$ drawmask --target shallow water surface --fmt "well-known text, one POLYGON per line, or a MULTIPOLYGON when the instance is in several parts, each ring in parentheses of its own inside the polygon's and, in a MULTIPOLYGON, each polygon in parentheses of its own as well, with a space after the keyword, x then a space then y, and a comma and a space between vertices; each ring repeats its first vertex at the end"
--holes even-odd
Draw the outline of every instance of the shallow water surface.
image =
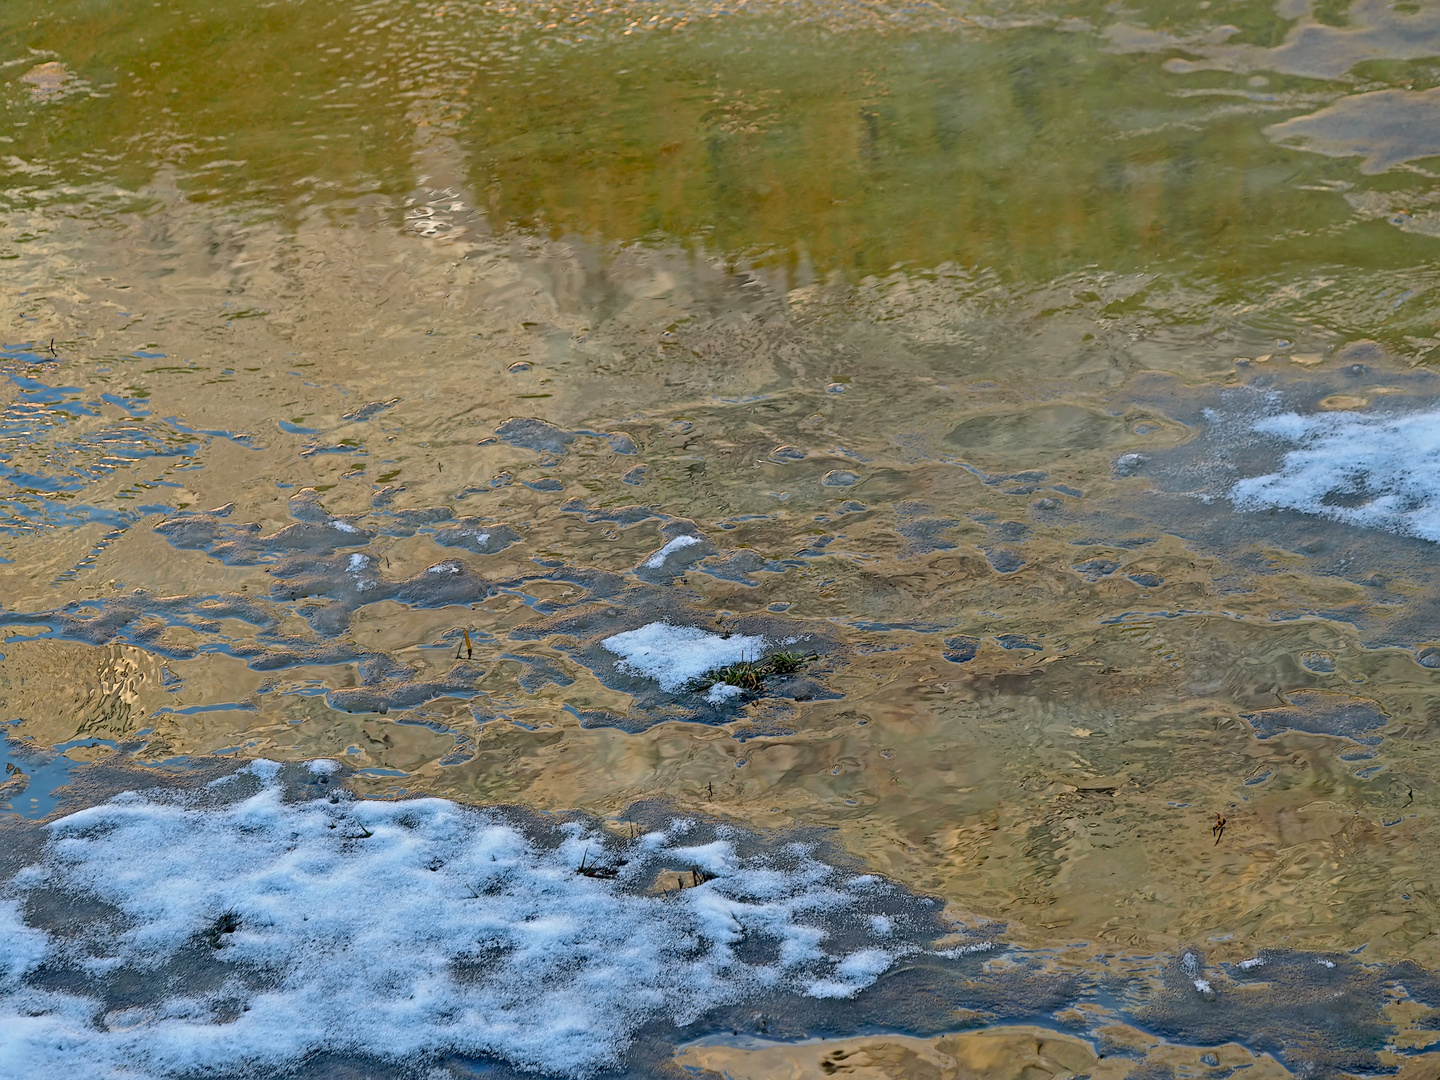
POLYGON ((1335 1075, 1433 1067, 1440 911, 1435 899, 1440 651, 1439 381, 1440 5, 1369 0, 901 4, 811 0, 702 5, 297 0, 107 4, 13 0, 0 15, 0 716, 9 856, 0 898, 0 996, 15 1076, 45 1073, 53 1040, 91 1067, 157 1075, 521 1073, 958 1076, 1024 1059, 1042 1076, 1335 1075), (385 1011, 364 1038, 322 1023, 276 1042, 271 1019, 314 998, 385 1011), (321 881, 348 876, 375 917, 301 929, 321 881), (490 927, 480 944, 439 950, 386 905, 420 905, 433 877, 435 926, 490 927), (734 905, 792 905, 773 941, 737 945, 734 905), (655 936, 626 942, 565 921, 579 904, 600 924, 655 919, 655 936), (854 877, 896 908, 834 915, 833 889, 854 877), (481 890, 485 827, 516 868, 492 900, 481 890), (593 988, 663 982, 684 977, 651 1005, 593 988), (536 984, 504 1001, 491 966, 513 963, 536 984), (733 852, 670 858, 686 828, 733 852), (604 853, 635 868, 597 877, 568 865, 604 853), (145 899, 170 878, 195 884, 166 909, 145 899), (691 875, 667 900, 639 870, 691 875), (563 1013, 570 1041, 540 1045, 533 1031, 563 1013), (140 859, 165 834, 174 860, 140 859), (229 874, 196 852, 233 851, 229 874))

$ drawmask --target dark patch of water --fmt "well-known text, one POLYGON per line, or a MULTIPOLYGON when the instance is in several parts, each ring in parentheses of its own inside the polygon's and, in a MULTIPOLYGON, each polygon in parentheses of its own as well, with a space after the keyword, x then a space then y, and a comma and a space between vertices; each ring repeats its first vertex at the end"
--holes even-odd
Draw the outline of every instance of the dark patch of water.
POLYGON ((1379 743, 1380 739, 1371 733, 1386 726, 1390 720, 1376 702, 1356 696, 1316 690, 1296 690, 1286 694, 1287 702, 1284 706, 1241 715, 1254 727, 1258 738, 1265 739, 1285 731, 1296 731, 1341 737, 1364 743, 1379 743))

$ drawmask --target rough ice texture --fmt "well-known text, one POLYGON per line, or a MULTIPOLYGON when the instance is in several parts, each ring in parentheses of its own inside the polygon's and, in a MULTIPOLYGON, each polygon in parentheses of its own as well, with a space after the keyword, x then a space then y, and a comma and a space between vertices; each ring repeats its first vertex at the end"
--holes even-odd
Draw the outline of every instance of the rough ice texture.
POLYGON ((1364 174, 1379 174, 1408 161, 1440 155, 1440 133, 1434 120, 1440 107, 1440 89, 1434 88, 1415 92, 1395 88, 1344 96, 1330 106, 1305 115, 1294 117, 1265 129, 1265 134, 1275 141, 1332 157, 1363 156, 1359 171, 1364 174))
POLYGON ((456 520, 453 525, 437 530, 434 535, 435 542, 443 546, 464 548, 478 554, 494 554, 521 540, 520 534, 509 525, 501 523, 487 523, 478 518, 469 517, 456 520))
POLYGON ((345 555, 286 558, 270 570, 274 578, 270 596, 280 603, 312 598, 322 601, 296 610, 320 633, 338 633, 347 628, 350 614, 363 606, 390 599, 419 609, 470 604, 484 599, 491 592, 489 584, 459 559, 445 559, 406 579, 390 582, 380 574, 380 560, 371 554, 358 552, 345 555))
POLYGON ((751 575, 759 572, 784 573, 788 567, 786 563, 768 559, 753 550, 739 550, 723 558, 717 557, 705 561, 698 568, 711 576, 753 587, 761 583, 751 575))
POLYGON ((1101 558, 1092 558, 1073 565, 1072 569, 1088 581, 1092 583, 1115 572, 1121 564, 1113 559, 1101 558))
POLYGON ((361 663, 362 685, 329 691, 326 696, 328 704, 335 709, 350 712, 379 712, 412 707, 442 696, 469 696, 475 692, 475 683, 486 673, 484 668, 465 661, 457 662, 448 670, 427 678, 417 677, 416 669, 396 662, 382 654, 374 654, 361 663), (372 672, 366 669, 372 665, 379 669, 372 672))
POLYGON ((343 419, 358 422, 366 421, 398 403, 399 399, 393 398, 381 401, 373 401, 341 415, 343 419))
POLYGON ((299 553, 330 553, 339 548, 366 544, 375 535, 338 518, 322 522, 302 520, 265 536, 257 524, 230 524, 208 513, 178 513, 160 522, 154 529, 175 547, 184 550, 200 550, 228 565, 256 565, 299 553))
POLYGON ((705 699, 712 704, 723 704, 737 698, 742 697, 744 692, 742 688, 728 683, 718 682, 710 686, 705 699))
MULTIPOLYGON (((583 499, 574 498, 567 501, 561 508, 563 512, 583 514, 584 520, 590 523, 603 522, 612 522, 623 526, 637 523, 644 520, 661 516, 655 507, 649 506, 630 505, 612 508, 590 508, 583 499)), ((636 466, 631 473, 639 469, 644 470, 647 466, 636 466)))
POLYGON ((373 538, 373 532, 358 527, 350 520, 330 515, 321 505, 318 491, 306 487, 288 499, 288 512, 297 522, 266 536, 257 523, 232 523, 227 520, 234 506, 228 506, 207 512, 178 512, 160 522, 154 529, 175 547, 184 550, 201 550, 229 565, 256 565, 303 553, 323 554, 334 552, 339 548, 363 545, 373 538))
POLYGON ((955 635, 944 639, 944 658, 953 663, 962 664, 973 660, 978 653, 980 644, 980 639, 965 635, 955 635))
POLYGON ((677 536, 645 560, 642 565, 646 568, 657 569, 663 566, 668 557, 684 548, 694 546, 703 542, 696 536, 686 534, 677 536))
POLYGON ((1346 412, 1312 415, 1289 413, 1264 418, 1255 423, 1254 430, 1295 444, 1297 448, 1286 453, 1279 471, 1238 481, 1230 490, 1231 499, 1238 510, 1289 509, 1362 527, 1378 528, 1431 541, 1440 541, 1440 411, 1422 413, 1375 415, 1346 412))
POLYGON ((545 421, 534 418, 510 418, 496 428, 496 434, 503 441, 511 445, 544 453, 563 454, 576 436, 545 421))
POLYGON ((1386 726, 1390 719, 1376 701, 1357 696, 1320 690, 1301 689, 1288 692, 1286 705, 1241 715, 1254 727, 1258 738, 1264 739, 1285 731, 1300 731, 1348 738, 1361 742, 1379 742, 1373 732, 1386 726))
POLYGON ((633 437, 626 432, 609 432, 605 436, 613 451, 618 454, 627 455, 634 455, 638 453, 638 446, 633 437))
POLYGON ((1160 1038, 1187 1045, 1218 1046, 1234 1038, 1255 1050, 1276 1054, 1295 1077, 1332 1077, 1385 1072, 1380 1056, 1393 1041, 1393 1031, 1383 1013, 1397 997, 1432 1005, 1440 992, 1435 976, 1412 962, 1362 965, 1353 954, 1325 954, 1272 950, 1229 966, 1207 965, 1204 955, 1191 949, 1163 966, 1160 986, 1149 990, 1132 1016, 1144 1030, 1160 1038))
POLYGON ((663 584, 671 582, 705 557, 715 554, 715 550, 707 540, 695 532, 693 524, 687 521, 667 523, 660 531, 667 539, 663 546, 644 559, 634 572, 640 580, 655 584, 663 584))
MULTIPOLYGON (((150 1078, 181 1075, 272 1076, 310 1055, 327 1053, 418 1065, 444 1054, 486 1057, 552 1075, 580 1077, 620 1063, 637 1029, 654 1021, 685 1025, 712 1010, 779 993, 808 998, 852 997, 919 945, 875 936, 873 917, 904 894, 872 877, 855 877, 819 859, 803 843, 759 848, 743 833, 674 819, 619 841, 578 820, 562 824, 427 799, 398 802, 357 801, 342 793, 288 800, 281 766, 261 761, 195 791, 129 793, 51 824, 42 856, 0 888, 0 1075, 150 1078), (49 923, 35 913, 69 896, 92 916, 49 923), (577 873, 582 860, 605 876, 577 873)), ((312 789, 328 781, 314 766, 305 772, 312 789)))
POLYGON ((655 680, 663 691, 676 692, 692 680, 706 673, 737 662, 759 660, 769 644, 764 636, 739 634, 723 635, 709 633, 695 627, 673 625, 662 620, 603 639, 601 643, 606 650, 621 658, 620 669, 655 680))

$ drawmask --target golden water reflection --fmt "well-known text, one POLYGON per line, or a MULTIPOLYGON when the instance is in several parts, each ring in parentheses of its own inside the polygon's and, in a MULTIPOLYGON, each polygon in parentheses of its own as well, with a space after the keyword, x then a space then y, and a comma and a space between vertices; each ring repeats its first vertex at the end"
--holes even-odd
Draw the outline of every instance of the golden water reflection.
MULTIPOLYGON (((1189 490, 1119 464, 1202 453, 1214 414, 1272 400, 1335 413, 1425 405, 1435 336, 1434 180, 1408 142, 1370 169, 1330 127, 1318 154, 1288 138, 1346 94, 1434 95, 1429 16, 1355 6, 1235 3, 1224 10, 1037 4, 1002 10, 770 4, 749 15, 698 8, 640 33, 630 11, 448 3, 205 5, 100 10, 19 0, 0 20, 6 89, 0 314, 7 326, 0 510, 0 717, 12 739, 70 756, 339 758, 370 794, 424 793, 616 816, 649 797, 759 827, 822 826, 865 865, 943 899, 956 919, 1001 919, 1024 945, 1084 941, 1146 953, 1197 944, 1222 962, 1268 947, 1352 949, 1439 966, 1437 895, 1433 557, 1426 546, 1310 522, 1302 544, 1261 515, 1232 513, 1216 484, 1189 490), (765 616, 825 628, 835 645, 807 671, 834 694, 752 701, 727 724, 660 721, 585 664, 575 636, 531 633, 557 605, 661 603, 701 623, 765 616), (336 623, 282 594, 275 555, 235 561, 155 532, 162 519, 229 506, 214 522, 268 537, 297 522, 303 491, 366 537, 354 547, 391 584, 453 558, 496 587, 475 603, 434 606, 360 599, 336 623), (341 712, 326 695, 360 686, 362 654, 406 664, 412 681, 444 680, 471 637, 483 675, 387 712, 341 712), (680 519, 717 548, 716 558, 643 592, 636 574, 680 519), (436 524, 459 518, 512 527, 522 540, 489 554, 439 544, 436 524), (496 436, 510 417, 542 419, 573 438, 552 453, 496 436), (1297 730, 1294 716, 1335 706, 1374 721, 1347 734, 1297 730), (633 592, 590 597, 579 571, 612 574, 633 592), (294 662, 251 662, 283 637, 294 662)), ((1032 1058, 1036 1076, 1112 1069, 1068 1037, 1010 1030, 845 1046, 855 1075, 963 1076, 1032 1058)), ((738 1075, 827 1075, 839 1048, 688 1047, 681 1061, 738 1075)), ((1278 1076, 1278 1064, 1226 1046, 1221 1061, 1278 1076)), ((1144 1045, 1156 1065, 1181 1067, 1178 1049, 1144 1045)))

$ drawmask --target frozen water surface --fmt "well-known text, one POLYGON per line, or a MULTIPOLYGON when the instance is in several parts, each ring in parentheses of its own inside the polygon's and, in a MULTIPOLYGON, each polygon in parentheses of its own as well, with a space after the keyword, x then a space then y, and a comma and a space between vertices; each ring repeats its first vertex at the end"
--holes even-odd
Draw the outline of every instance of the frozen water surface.
POLYGON ((875 878, 841 870, 800 841, 758 848, 754 836, 681 818, 608 829, 585 819, 549 822, 440 800, 358 801, 329 780, 337 765, 321 759, 282 785, 279 766, 265 760, 194 790, 124 794, 46 825, 40 856, 9 879, 0 902, 1 1014, 6 1036, 0 1062, 7 1076, 78 1070, 90 1075, 170 1076, 209 1072, 273 1075, 321 1051, 407 1064, 454 1054, 492 1058, 547 1075, 585 1077, 620 1065, 640 1028, 657 1021, 682 1029, 724 1006, 767 1001, 787 993, 816 999, 853 998, 942 929, 925 905, 875 878), (80 924, 58 924, 55 907, 82 902, 105 914, 80 924), (26 922, 47 905, 48 931, 26 922))
POLYGON ((770 643, 760 635, 718 635, 688 626, 675 627, 665 622, 653 622, 642 627, 606 638, 601 643, 607 650, 622 658, 622 668, 655 680, 663 690, 674 692, 701 675, 741 661, 761 659, 770 643))
POLYGON ((1440 9, 1384 0, 881 3, 757 0, 738 5, 444 4, 399 0, 88 5, 75 0, 7 0, 0 11, 0 778, 6 1037, 52 1073, 50 1030, 86 1070, 396 1076, 441 1069, 663 1076, 682 1041, 712 1048, 684 1065, 761 1076, 852 1067, 861 1043, 896 1075, 1020 1052, 1096 1079, 1284 1068, 1299 1076, 1435 1068, 1428 973, 1440 968, 1435 904, 1440 650, 1436 129, 1440 9), (706 912, 777 904, 774 935, 706 912), (891 899, 833 900, 870 873, 891 899), (222 791, 159 782, 242 770, 222 791), (343 761, 324 786, 298 762, 343 761), (845 1037, 848 1058, 794 1040, 845 1037))
POLYGON ((1291 412, 1257 421, 1254 430, 1296 448, 1286 450, 1278 471, 1237 481, 1229 493, 1238 510, 1253 511, 1274 507, 1295 510, 1367 528, 1377 528, 1440 542, 1440 412, 1368 415, 1346 412, 1305 416, 1291 412))

